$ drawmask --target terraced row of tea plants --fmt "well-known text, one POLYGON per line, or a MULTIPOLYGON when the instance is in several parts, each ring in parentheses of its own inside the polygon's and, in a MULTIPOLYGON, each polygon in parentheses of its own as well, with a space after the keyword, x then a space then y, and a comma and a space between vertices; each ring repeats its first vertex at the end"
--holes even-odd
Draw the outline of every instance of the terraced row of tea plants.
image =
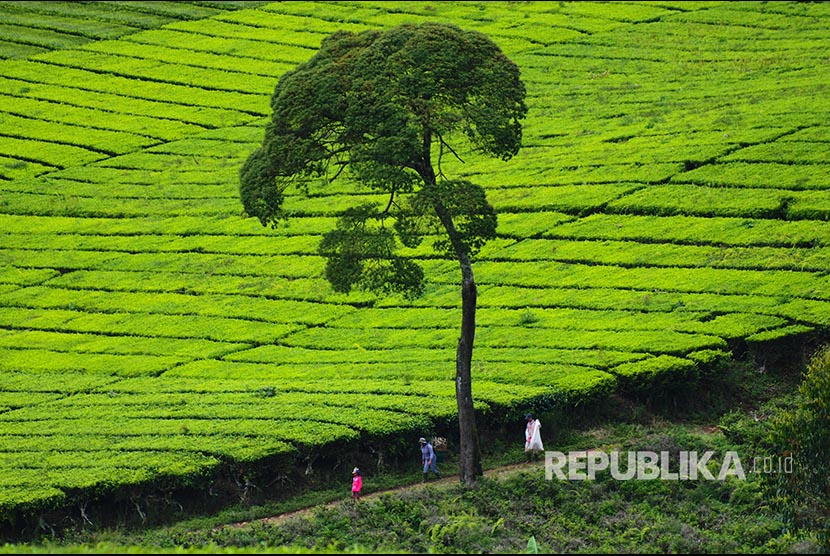
POLYGON ((387 2, 132 2, 128 3, 2 2, 0 37, 0 280, 0 518, 6 523, 51 509, 82 508, 99 497, 132 496, 138 514, 145 503, 139 494, 190 484, 206 484, 228 463, 291 465, 397 438, 416 438, 452 424, 454 416, 454 352, 460 319, 457 265, 434 257, 426 246, 407 252, 422 261, 430 284, 420 299, 333 291, 323 277, 317 244, 341 211, 357 203, 382 200, 345 178, 293 192, 286 203, 292 218, 273 230, 243 217, 237 191, 239 166, 260 141, 278 75, 311 57, 324 36, 339 29, 359 31, 418 21, 445 21, 489 34, 521 68, 530 106, 522 152, 508 163, 484 160, 471 153, 441 163, 443 172, 482 183, 499 214, 499 238, 486 246, 474 266, 480 291, 473 392, 482 415, 520 428, 523 412, 598 399, 620 389, 639 391, 709 372, 749 347, 825 332, 830 324, 830 141, 829 4, 740 2, 557 3, 387 2))

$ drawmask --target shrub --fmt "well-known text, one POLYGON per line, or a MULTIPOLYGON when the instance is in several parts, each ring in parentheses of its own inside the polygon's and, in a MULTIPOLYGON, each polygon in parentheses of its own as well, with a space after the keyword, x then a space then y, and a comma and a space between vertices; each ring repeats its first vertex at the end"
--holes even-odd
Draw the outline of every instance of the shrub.
POLYGON ((775 418, 771 426, 771 441, 775 452, 782 458, 792 458, 791 472, 783 472, 767 476, 774 502, 792 531, 797 534, 814 532, 825 549, 830 549, 830 346, 826 346, 813 356, 808 366, 805 377, 798 390, 799 402, 793 410, 783 412, 775 418))

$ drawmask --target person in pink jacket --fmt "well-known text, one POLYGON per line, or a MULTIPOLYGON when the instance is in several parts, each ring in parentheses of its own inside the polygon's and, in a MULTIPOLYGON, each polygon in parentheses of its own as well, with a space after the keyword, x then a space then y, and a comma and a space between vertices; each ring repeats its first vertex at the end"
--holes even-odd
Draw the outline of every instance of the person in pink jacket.
POLYGON ((359 468, 355 467, 352 473, 353 477, 352 482, 352 499, 356 501, 360 499, 360 495, 362 487, 362 477, 359 468))

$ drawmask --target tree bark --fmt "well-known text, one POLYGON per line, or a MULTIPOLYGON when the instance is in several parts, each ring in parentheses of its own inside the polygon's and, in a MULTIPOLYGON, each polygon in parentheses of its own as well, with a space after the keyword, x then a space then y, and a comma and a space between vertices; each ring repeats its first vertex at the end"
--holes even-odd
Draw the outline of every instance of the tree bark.
POLYGON ((471 385, 471 365, 475 331, 475 317, 477 301, 477 290, 470 263, 465 255, 466 263, 461 261, 462 273, 462 316, 461 331, 456 353, 456 394, 458 410, 460 441, 460 469, 461 479, 467 486, 475 486, 478 477, 483 475, 480 447, 477 430, 471 385))
POLYGON ((461 479, 467 486, 475 486, 478 477, 483 476, 480 445, 478 437, 472 393, 471 365, 475 334, 475 319, 477 303, 477 290, 470 260, 467 250, 461 242, 450 215, 444 206, 436 200, 434 204, 436 213, 448 234, 459 262, 462 276, 462 315, 461 330, 456 353, 456 394, 459 424, 460 468, 461 479))
MULTIPOLYGON (((439 199, 433 199, 433 207, 450 240, 461 270, 462 278, 462 315, 461 330, 456 353, 456 376, 455 380, 459 427, 460 467, 461 480, 468 486, 475 486, 478 478, 483 475, 481 454, 472 395, 471 365, 475 333, 475 318, 477 303, 477 290, 468 251, 461 239, 449 212, 439 199)), ((436 184, 436 176, 430 160, 431 144, 431 134, 428 130, 424 135, 424 148, 421 159, 415 168, 427 186, 436 184)))

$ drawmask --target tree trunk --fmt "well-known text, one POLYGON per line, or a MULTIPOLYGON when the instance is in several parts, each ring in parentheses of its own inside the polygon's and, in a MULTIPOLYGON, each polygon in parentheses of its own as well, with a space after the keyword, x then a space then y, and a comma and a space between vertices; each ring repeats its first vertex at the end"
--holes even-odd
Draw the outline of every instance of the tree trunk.
MULTIPOLYGON (((433 207, 450 240, 460 266, 462 277, 462 316, 461 331, 456 354, 456 392, 459 426, 460 468, 461 480, 468 486, 475 486, 478 478, 483 475, 481 454, 472 395, 471 367, 475 330, 475 317, 477 302, 477 291, 467 247, 463 243, 449 212, 437 197, 433 202, 433 207)), ((426 186, 435 185, 436 176, 430 160, 431 144, 431 134, 427 131, 424 136, 424 147, 420 167, 414 168, 420 175, 426 186)))
POLYGON ((434 205, 436 213, 446 230, 454 248, 460 266, 462 277, 462 314, 461 331, 456 354, 456 394, 459 424, 460 468, 461 479, 467 486, 475 486, 478 477, 483 475, 481 456, 472 395, 471 366, 475 332, 475 318, 477 302, 477 290, 470 260, 466 247, 462 244, 451 217, 447 210, 440 202, 436 201, 434 205))
POLYGON ((471 366, 475 329, 475 316, 477 300, 477 290, 470 263, 467 259, 466 264, 462 261, 462 317, 461 332, 457 347, 456 362, 456 393, 458 412, 460 440, 460 467, 461 479, 467 486, 475 486, 478 477, 483 475, 480 448, 476 424, 471 385, 471 366))

